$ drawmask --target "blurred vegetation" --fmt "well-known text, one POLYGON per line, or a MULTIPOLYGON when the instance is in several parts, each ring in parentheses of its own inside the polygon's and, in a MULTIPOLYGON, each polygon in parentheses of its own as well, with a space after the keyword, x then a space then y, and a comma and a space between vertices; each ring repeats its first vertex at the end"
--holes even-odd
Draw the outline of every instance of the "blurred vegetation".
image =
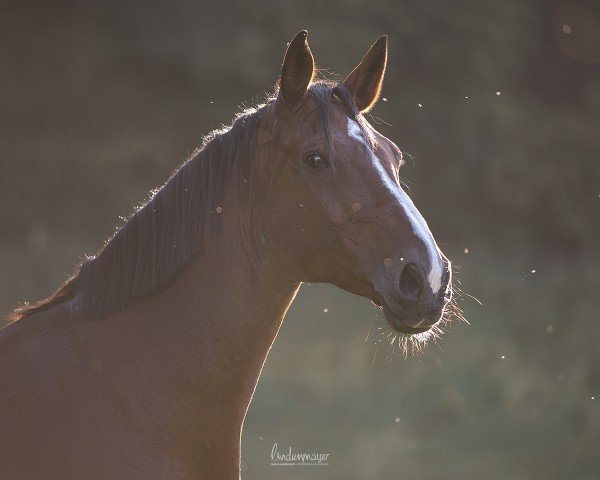
POLYGON ((442 479, 591 479, 600 477, 600 15, 597 1, 560 2, 552 0, 377 1, 178 1, 81 2, 63 0, 52 2, 0 2, 0 311, 7 314, 18 301, 46 296, 63 280, 84 253, 95 251, 118 223, 200 143, 203 134, 229 121, 238 107, 258 99, 276 80, 286 41, 301 28, 308 28, 312 48, 329 78, 343 78, 380 34, 390 34, 390 60, 382 101, 373 112, 373 124, 413 156, 402 172, 441 246, 459 266, 464 291, 480 299, 482 307, 466 295, 462 303, 472 326, 458 325, 421 357, 386 359, 377 328, 385 325, 367 301, 327 286, 305 286, 291 310, 266 367, 246 423, 243 454, 246 479, 442 479), (271 447, 276 441, 283 450, 330 452, 330 467, 279 468, 269 466, 271 447))

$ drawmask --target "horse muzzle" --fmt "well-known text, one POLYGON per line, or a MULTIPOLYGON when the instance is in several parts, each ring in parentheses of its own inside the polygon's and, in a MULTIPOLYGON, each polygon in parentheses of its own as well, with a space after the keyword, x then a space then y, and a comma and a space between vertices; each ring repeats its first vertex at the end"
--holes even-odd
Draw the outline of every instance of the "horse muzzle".
POLYGON ((401 333, 408 334, 422 333, 428 330, 442 319, 445 309, 452 297, 452 288, 451 283, 452 275, 450 262, 445 260, 441 287, 438 292, 433 292, 426 281, 425 272, 414 263, 407 263, 399 274, 395 287, 390 293, 381 295, 381 306, 388 322, 393 329, 401 333))

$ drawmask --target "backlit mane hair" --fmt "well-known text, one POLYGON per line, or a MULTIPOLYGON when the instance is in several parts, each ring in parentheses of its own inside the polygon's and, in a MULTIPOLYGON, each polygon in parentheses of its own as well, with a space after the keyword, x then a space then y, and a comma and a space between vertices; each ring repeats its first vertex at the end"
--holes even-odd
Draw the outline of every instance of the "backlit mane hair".
MULTIPOLYGON (((252 195, 252 171, 257 135, 265 110, 276 98, 271 96, 266 103, 245 111, 238 115, 229 128, 212 132, 186 162, 181 165, 160 189, 151 191, 148 201, 136 210, 97 253, 81 263, 75 273, 51 296, 32 305, 26 304, 15 309, 9 318, 14 321, 47 309, 77 296, 78 316, 91 320, 98 320, 122 311, 137 301, 160 291, 170 284, 179 271, 201 252, 206 236, 220 228, 220 216, 216 212, 226 188, 235 186, 241 195, 252 195)), ((329 82, 319 81, 311 85, 308 94, 317 99, 317 120, 324 131, 329 145, 328 111, 334 94, 341 99, 350 116, 363 125, 349 92, 342 86, 335 86, 329 82)))

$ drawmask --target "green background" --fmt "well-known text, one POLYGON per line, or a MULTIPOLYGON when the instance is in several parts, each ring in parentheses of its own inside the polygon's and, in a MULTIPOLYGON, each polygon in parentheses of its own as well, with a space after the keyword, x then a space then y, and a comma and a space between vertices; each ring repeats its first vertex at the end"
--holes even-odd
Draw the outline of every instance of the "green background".
POLYGON ((203 135, 229 121, 238 109, 261 99, 275 81, 287 41, 301 28, 307 28, 314 53, 328 78, 342 79, 381 33, 390 35, 390 59, 382 100, 373 112, 372 124, 412 156, 401 172, 440 245, 458 267, 463 290, 483 304, 464 294, 461 304, 471 325, 454 324, 438 345, 415 357, 387 356, 378 329, 386 324, 370 302, 328 286, 305 285, 290 311, 264 371, 248 415, 243 442, 244 479, 600 479, 600 10, 597 1, 560 2, 551 0, 371 1, 268 2, 264 1, 201 2, 192 0, 163 2, 0 2, 0 312, 7 314, 19 301, 39 299, 57 287, 85 253, 93 253, 126 215, 200 143, 203 135), (328 467, 270 467, 270 450, 276 441, 282 451, 330 453, 328 467))

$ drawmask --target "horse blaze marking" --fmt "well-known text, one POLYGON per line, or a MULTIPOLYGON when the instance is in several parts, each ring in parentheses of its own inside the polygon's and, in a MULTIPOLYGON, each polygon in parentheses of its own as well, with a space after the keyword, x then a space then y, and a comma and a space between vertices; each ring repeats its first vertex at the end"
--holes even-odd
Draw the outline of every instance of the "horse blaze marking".
POLYGON ((348 135, 363 144, 369 153, 373 164, 383 183, 394 197, 402 208, 410 222, 414 233, 422 240, 428 251, 430 263, 430 271, 428 275, 428 279, 430 287, 433 293, 437 293, 440 289, 442 281, 442 266, 438 247, 426 222, 410 198, 395 181, 391 179, 389 175, 382 166, 380 161, 373 151, 371 147, 364 138, 360 127, 354 119, 348 118, 347 129, 348 135))

